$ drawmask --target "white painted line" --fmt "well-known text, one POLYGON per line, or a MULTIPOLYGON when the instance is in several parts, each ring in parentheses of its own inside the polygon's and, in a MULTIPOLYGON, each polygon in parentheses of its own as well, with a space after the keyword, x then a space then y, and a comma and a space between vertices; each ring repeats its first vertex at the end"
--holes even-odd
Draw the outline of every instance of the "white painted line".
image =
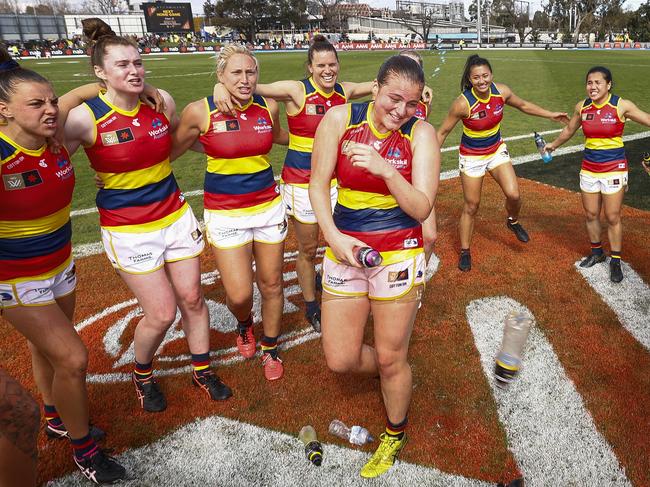
MULTIPOLYGON (((191 423, 154 443, 122 453, 117 459, 127 468, 129 479, 119 485, 130 487, 171 485, 178 487, 203 485, 236 487, 263 486, 291 487, 302 486, 414 486, 419 485, 428 486, 487 487, 493 484, 445 473, 439 470, 399 461, 388 473, 371 481, 359 477, 359 471, 370 456, 366 452, 324 443, 323 464, 319 467, 310 464, 305 457, 303 445, 296 437, 225 418, 214 416, 191 423)), ((52 482, 51 487, 89 486, 88 481, 78 472, 52 482)), ((321 431, 322 439, 329 440, 328 435, 321 431)), ((413 444, 405 448, 416 448, 413 444)))
POLYGON ((480 354, 482 366, 495 398, 499 418, 505 429, 509 446, 523 474, 527 487, 568 485, 593 486, 631 486, 611 447, 597 429, 579 394, 565 372, 551 345, 541 331, 534 327, 531 331, 524 351, 523 368, 518 378, 504 390, 498 389, 493 378, 494 362, 503 334, 503 320, 510 310, 519 311, 534 316, 526 307, 508 297, 493 297, 473 301, 466 307, 467 319, 474 336, 475 344, 480 354))
POLYGON ((590 268, 579 268, 579 260, 575 264, 577 270, 600 297, 613 311, 624 328, 640 343, 650 351, 650 288, 629 264, 622 262, 622 267, 625 279, 619 283, 611 282, 609 276, 609 267, 607 263, 597 264, 590 268))

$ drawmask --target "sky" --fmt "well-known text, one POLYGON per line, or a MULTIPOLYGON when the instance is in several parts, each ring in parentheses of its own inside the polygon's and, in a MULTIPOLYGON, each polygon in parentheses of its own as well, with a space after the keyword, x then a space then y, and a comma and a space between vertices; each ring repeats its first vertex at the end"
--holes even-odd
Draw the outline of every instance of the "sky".
MULTIPOLYGON (((379 8, 388 7, 394 10, 395 6, 395 0, 360 0, 360 3, 367 3, 372 7, 379 8)), ((193 14, 201 14, 203 11, 203 6, 204 0, 191 0, 193 14)), ((625 8, 635 10, 640 4, 645 3, 645 0, 627 0, 624 5, 625 8)), ((531 10, 534 11, 539 9, 542 2, 541 0, 531 0, 531 10)), ((471 0, 463 0, 465 4, 465 10, 467 13, 467 9, 471 2, 471 0)), ((433 0, 445 3, 449 0, 433 0)), ((184 0, 176 0, 179 1, 186 1, 184 0)))

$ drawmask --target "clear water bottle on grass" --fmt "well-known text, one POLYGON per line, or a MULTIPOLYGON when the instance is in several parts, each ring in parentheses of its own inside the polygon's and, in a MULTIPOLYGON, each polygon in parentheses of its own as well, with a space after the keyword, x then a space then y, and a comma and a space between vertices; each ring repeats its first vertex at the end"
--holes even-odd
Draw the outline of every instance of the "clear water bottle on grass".
POLYGON ((507 316, 505 320, 503 337, 501 347, 496 358, 495 371, 496 385, 503 388, 513 381, 521 368, 523 349, 533 323, 532 319, 524 313, 512 311, 507 316))
POLYGON ((543 137, 539 133, 535 132, 534 134, 534 138, 536 146, 541 155, 543 162, 547 163, 551 162, 552 158, 552 154, 545 150, 546 143, 543 137))
POLYGON ((330 423, 329 432, 335 436, 348 441, 352 444, 358 445, 360 446, 375 440, 368 431, 367 429, 356 425, 349 428, 342 422, 336 419, 330 423))

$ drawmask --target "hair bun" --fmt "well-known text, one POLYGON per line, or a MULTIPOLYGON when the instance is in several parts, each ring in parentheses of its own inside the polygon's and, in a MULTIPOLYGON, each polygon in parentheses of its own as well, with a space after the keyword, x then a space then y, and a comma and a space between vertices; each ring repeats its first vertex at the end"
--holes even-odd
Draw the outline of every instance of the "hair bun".
POLYGON ((315 34, 313 37, 313 43, 329 43, 329 40, 322 34, 315 34))
POLYGON ((111 27, 102 20, 98 18, 89 18, 81 20, 83 33, 89 43, 92 44, 96 43, 100 38, 108 36, 116 36, 115 32, 111 28, 111 27))

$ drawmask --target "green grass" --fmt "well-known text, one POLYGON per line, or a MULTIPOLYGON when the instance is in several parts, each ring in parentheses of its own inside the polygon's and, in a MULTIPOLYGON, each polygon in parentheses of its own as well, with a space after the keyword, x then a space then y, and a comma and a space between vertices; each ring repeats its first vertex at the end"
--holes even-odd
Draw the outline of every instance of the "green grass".
MULTIPOLYGON (((635 102, 645 110, 650 110, 646 102, 646 88, 643 74, 650 64, 644 52, 608 51, 480 51, 492 64, 496 81, 509 85, 517 95, 551 110, 571 112, 578 101, 585 97, 584 78, 587 70, 594 65, 607 65, 613 71, 616 93, 635 102)), ((209 55, 155 56, 144 57, 149 82, 168 91, 174 96, 179 113, 187 103, 211 93, 214 80, 214 59, 209 55)), ((471 51, 448 51, 442 65, 439 52, 423 52, 428 83, 435 93, 429 121, 435 126, 439 125, 453 100, 459 93, 459 83, 465 60, 471 51), (431 74, 437 66, 442 66, 438 77, 433 78, 431 74)), ((87 59, 83 58, 45 61, 26 60, 23 65, 38 71, 52 80, 57 93, 61 94, 83 83, 94 81, 87 59)), ((282 79, 299 79, 305 76, 305 52, 292 53, 262 53, 258 55, 261 68, 260 81, 270 82, 282 79)), ((340 79, 347 81, 366 81, 374 77, 382 61, 392 52, 340 52, 341 66, 340 79)), ((560 128, 559 124, 539 118, 528 116, 514 109, 507 108, 502 130, 504 137, 560 128)), ((94 184, 85 154, 81 150, 73 157, 77 178, 73 209, 94 207, 94 184)), ((174 163, 174 171, 180 186, 185 191, 200 189, 203 181, 204 159, 201 154, 189 153, 174 163)), ((99 234, 96 216, 75 217, 75 243, 99 241, 99 234)), ((535 151, 532 138, 508 142, 508 146, 513 157, 535 151)), ((280 170, 286 147, 273 147, 271 158, 276 174, 280 170)), ((443 171, 457 167, 457 151, 443 153, 443 171)), ((460 125, 449 135, 445 146, 457 146, 460 136, 460 125)), ((626 130, 627 134, 643 131, 645 127, 629 122, 626 130)), ((195 213, 201 214, 201 198, 191 198, 195 213)), ((282 123, 286 128, 286 121, 282 113, 282 123)), ((572 143, 580 141, 577 136, 572 143)))

